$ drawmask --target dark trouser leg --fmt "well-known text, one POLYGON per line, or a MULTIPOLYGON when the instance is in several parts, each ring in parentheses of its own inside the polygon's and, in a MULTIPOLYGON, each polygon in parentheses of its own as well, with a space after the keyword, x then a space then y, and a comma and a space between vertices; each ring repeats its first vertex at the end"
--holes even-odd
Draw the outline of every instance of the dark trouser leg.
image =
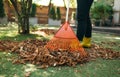
MULTIPOLYGON (((87 19, 87 24, 86 31, 84 36, 88 38, 91 38, 92 34, 92 27, 90 18, 87 19)), ((89 17, 89 16, 88 15, 88 17, 89 17)))
POLYGON ((77 36, 80 41, 82 41, 84 36, 89 37, 91 37, 91 32, 92 28, 89 16, 89 12, 91 5, 93 1, 94 0, 77 0, 77 22, 78 20, 77 29, 77 36))

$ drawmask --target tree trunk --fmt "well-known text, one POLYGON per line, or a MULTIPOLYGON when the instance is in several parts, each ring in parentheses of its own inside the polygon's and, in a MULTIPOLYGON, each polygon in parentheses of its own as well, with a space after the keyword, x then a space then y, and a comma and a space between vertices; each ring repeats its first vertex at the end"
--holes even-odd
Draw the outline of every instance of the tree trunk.
POLYGON ((32 0, 21 0, 20 5, 18 4, 17 0, 10 0, 13 6, 14 7, 17 14, 18 22, 18 33, 23 34, 29 34, 30 33, 29 26, 29 19, 30 11, 32 4, 32 0), (19 5, 21 7, 19 10, 19 5))

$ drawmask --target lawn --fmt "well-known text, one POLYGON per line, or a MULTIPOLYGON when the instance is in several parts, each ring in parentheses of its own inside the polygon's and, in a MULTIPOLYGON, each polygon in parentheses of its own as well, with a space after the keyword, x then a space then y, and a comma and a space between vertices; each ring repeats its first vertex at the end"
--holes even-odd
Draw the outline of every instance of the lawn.
MULTIPOLYGON (((79 64, 75 67, 65 66, 49 67, 44 69, 42 69, 35 65, 29 63, 23 64, 13 64, 12 61, 13 59, 18 58, 18 55, 14 53, 7 52, 1 51, 0 54, 0 77, 120 77, 120 61, 119 59, 115 59, 109 60, 111 59, 105 60, 107 59, 98 58, 95 60, 93 60, 84 64, 79 64)), ((0 27, 0 40, 5 40, 20 41, 30 39, 40 39, 44 40, 45 39, 49 39, 51 37, 38 34, 30 33, 32 34, 24 35, 19 35, 17 32, 17 27, 11 26, 9 27, 0 27)), ((120 36, 118 36, 102 33, 97 32, 93 32, 92 43, 99 45, 105 48, 111 48, 112 50, 120 52, 120 36)), ((55 27, 46 27, 40 26, 39 29, 42 28, 53 28, 58 29, 55 27)), ((87 48, 86 50, 91 50, 87 48)))

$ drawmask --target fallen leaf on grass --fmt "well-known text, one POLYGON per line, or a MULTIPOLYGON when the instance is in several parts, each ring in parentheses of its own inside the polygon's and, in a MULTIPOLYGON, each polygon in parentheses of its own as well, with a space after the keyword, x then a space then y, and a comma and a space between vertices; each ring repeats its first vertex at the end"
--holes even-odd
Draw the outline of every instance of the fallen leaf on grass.
POLYGON ((25 72, 25 77, 29 77, 31 73, 32 72, 25 72))
POLYGON ((114 51, 112 49, 108 48, 104 48, 99 46, 95 44, 93 44, 91 50, 89 50, 90 57, 92 58, 96 58, 100 57, 106 59, 116 59, 116 58, 120 59, 120 52, 114 51))
POLYGON ((58 31, 54 29, 40 29, 40 31, 42 31, 49 35, 52 34, 54 34, 58 31))

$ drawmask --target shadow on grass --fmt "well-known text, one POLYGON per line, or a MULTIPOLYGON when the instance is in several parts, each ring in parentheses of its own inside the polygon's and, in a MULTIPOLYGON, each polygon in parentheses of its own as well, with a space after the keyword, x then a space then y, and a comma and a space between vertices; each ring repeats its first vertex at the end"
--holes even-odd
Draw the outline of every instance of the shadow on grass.
POLYGON ((19 35, 11 36, 2 36, 1 35, 0 40, 8 40, 17 41, 21 41, 31 39, 36 39, 47 40, 49 39, 41 35, 33 34, 17 34, 19 35))
POLYGON ((106 60, 108 61, 101 59, 97 59, 96 61, 90 62, 84 65, 77 65, 75 68, 66 66, 58 67, 50 67, 46 69, 39 69, 33 72, 32 73, 30 77, 119 77, 119 72, 118 68, 119 70, 119 65, 120 61, 116 60, 106 60))
POLYGON ((10 53, 4 52, 0 52, 0 77, 18 77, 19 74, 19 77, 24 77, 24 68, 22 64, 13 64, 12 61, 14 57, 15 59, 17 55, 14 54, 14 55, 10 53))

